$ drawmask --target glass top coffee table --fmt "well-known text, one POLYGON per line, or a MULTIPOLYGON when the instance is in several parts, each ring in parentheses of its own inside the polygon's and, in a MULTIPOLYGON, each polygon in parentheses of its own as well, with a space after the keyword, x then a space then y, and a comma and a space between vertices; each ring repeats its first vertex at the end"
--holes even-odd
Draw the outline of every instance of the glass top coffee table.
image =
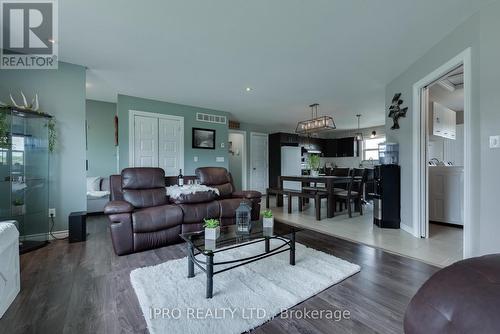
POLYGON ((213 292, 213 276, 220 273, 263 259, 267 257, 289 251, 290 255, 289 261, 291 265, 295 265, 295 233, 299 231, 299 228, 277 222, 275 220, 274 227, 263 227, 261 221, 253 221, 250 233, 243 233, 237 232, 236 225, 221 227, 220 232, 220 236, 215 240, 205 240, 204 231, 185 233, 180 234, 181 238, 186 241, 188 249, 188 278, 194 277, 194 265, 198 266, 206 275, 206 298, 212 298, 213 292), (255 243, 263 243, 263 247, 262 252, 243 258, 236 258, 229 261, 215 262, 214 258, 217 253, 224 252, 228 252, 232 249, 255 243), (271 249, 270 240, 272 239, 278 240, 282 243, 271 249), (229 265, 219 270, 214 270, 214 266, 229 265))

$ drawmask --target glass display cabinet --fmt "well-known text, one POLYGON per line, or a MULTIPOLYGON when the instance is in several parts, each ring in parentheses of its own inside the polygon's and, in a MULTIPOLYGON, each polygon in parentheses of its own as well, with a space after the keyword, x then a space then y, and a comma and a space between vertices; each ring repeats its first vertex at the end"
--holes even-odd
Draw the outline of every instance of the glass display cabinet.
POLYGON ((51 116, 46 114, 14 108, 0 108, 0 221, 7 220, 16 220, 20 235, 20 252, 24 253, 42 247, 48 243, 49 224, 48 215, 49 181, 49 123, 51 116))

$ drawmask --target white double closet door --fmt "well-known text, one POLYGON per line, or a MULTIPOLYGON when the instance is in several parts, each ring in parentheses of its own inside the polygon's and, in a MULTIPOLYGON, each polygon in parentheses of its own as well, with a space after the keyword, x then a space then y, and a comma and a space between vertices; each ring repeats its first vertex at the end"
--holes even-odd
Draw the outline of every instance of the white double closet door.
POLYGON ((133 155, 132 159, 134 167, 159 167, 165 170, 166 176, 173 176, 178 175, 180 169, 184 168, 184 155, 183 151, 184 125, 183 117, 133 111, 130 111, 130 119, 132 122, 130 127, 133 146, 130 150, 133 155))

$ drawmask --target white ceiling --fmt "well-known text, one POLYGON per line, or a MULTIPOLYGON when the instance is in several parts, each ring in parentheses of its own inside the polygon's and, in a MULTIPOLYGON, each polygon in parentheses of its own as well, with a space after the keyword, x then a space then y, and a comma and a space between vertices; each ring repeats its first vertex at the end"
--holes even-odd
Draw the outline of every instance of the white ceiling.
POLYGON ((463 88, 457 88, 455 91, 451 92, 442 87, 438 85, 434 85, 429 89, 430 100, 438 103, 446 107, 455 111, 464 111, 464 92, 463 88))
POLYGON ((464 81, 463 74, 463 66, 460 67, 446 75, 442 80, 446 81, 450 84, 456 88, 452 91, 441 86, 438 81, 429 87, 429 96, 431 101, 435 101, 442 105, 455 111, 464 111, 464 92, 463 85, 464 81))
POLYGON ((378 1, 362 0, 217 0, 135 1, 125 0, 66 0, 59 2, 59 47, 61 60, 87 66, 87 98, 114 102, 118 93, 228 111, 239 121, 266 125, 285 130, 294 129, 296 122, 309 116, 307 105, 314 102, 320 103, 320 113, 333 115, 339 129, 356 128, 356 114, 363 114, 361 127, 385 124, 384 87, 488 0, 382 0, 378 1), (245 87, 253 87, 248 94, 245 87))

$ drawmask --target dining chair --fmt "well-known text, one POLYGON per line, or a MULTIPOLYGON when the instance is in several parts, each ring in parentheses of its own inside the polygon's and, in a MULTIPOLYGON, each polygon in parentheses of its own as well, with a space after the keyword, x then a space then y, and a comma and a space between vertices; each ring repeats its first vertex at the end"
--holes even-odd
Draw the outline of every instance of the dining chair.
POLYGON ((350 168, 334 168, 332 171, 332 175, 335 176, 349 176, 349 174, 350 168))
MULTIPOLYGON (((337 168, 339 167, 332 169, 332 176, 346 177, 350 175, 351 168, 337 168)), ((336 185, 333 190, 334 194, 336 194, 344 191, 347 190, 348 184, 349 183, 344 183, 346 184, 336 184, 336 185)), ((342 204, 346 204, 342 201, 338 201, 339 205, 339 211, 342 211, 342 204)), ((334 207, 336 208, 337 204, 336 203, 338 202, 335 202, 334 207)))
POLYGON ((362 169, 355 169, 352 173, 352 175, 348 184, 347 190, 339 191, 335 192, 335 202, 341 201, 346 203, 348 211, 349 218, 352 218, 352 205, 354 204, 356 209, 360 212, 360 215, 363 215, 363 207, 362 205, 364 184, 366 180, 366 170, 362 169))

